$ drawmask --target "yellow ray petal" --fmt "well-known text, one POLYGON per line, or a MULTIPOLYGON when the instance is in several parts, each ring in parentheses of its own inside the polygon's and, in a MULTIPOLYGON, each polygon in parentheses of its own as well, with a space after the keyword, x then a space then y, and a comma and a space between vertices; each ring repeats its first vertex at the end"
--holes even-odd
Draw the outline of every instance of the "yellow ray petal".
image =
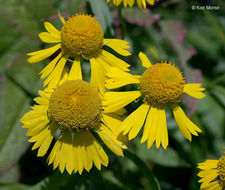
POLYGON ((101 168, 101 164, 104 164, 102 165, 107 166, 108 164, 108 157, 101 146, 89 131, 85 134, 87 135, 86 138, 89 139, 89 142, 86 142, 89 144, 88 148, 88 152, 89 156, 90 154, 93 156, 91 156, 96 167, 100 170, 101 168))
POLYGON ((29 136, 35 136, 41 132, 45 127, 48 127, 46 126, 50 123, 48 122, 50 121, 46 120, 42 122, 41 122, 37 125, 35 125, 29 128, 27 131, 26 135, 29 136))
POLYGON ((47 108, 49 104, 49 100, 45 98, 41 97, 37 97, 33 99, 37 104, 46 106, 47 108))
POLYGON ((162 144, 164 149, 166 149, 168 145, 168 134, 167 129, 166 118, 165 109, 163 108, 158 108, 158 119, 159 117, 157 124, 157 128, 156 143, 156 147, 159 148, 160 144, 162 144))
POLYGON ((195 135, 198 133, 196 132, 201 132, 201 129, 200 129, 187 117, 182 109, 179 105, 175 105, 174 107, 173 105, 173 112, 174 116, 179 128, 184 136, 185 137, 190 141, 191 141, 192 137, 191 138, 191 134, 195 135))
POLYGON ((134 2, 134 0, 128 0, 128 4, 131 8, 133 6, 134 2))
POLYGON ((202 170, 206 170, 210 169, 217 168, 218 160, 206 160, 205 162, 201 163, 198 164, 198 168, 202 170))
POLYGON ((65 169, 65 168, 69 168, 69 173, 71 172, 73 168, 71 168, 71 164, 72 164, 74 163, 69 163, 70 159, 69 161, 69 155, 73 153, 68 151, 70 150, 70 146, 72 143, 72 137, 70 132, 66 132, 62 134, 62 138, 60 139, 62 143, 61 148, 59 154, 60 159, 59 166, 60 172, 63 173, 65 169))
POLYGON ((103 124, 101 124, 100 131, 99 130, 98 134, 102 140, 110 150, 119 156, 123 156, 123 152, 121 148, 122 142, 118 141, 116 136, 111 132, 113 131, 111 131, 103 124))
POLYGON ((59 82, 62 76, 63 70, 65 66, 66 62, 68 58, 68 55, 64 56, 59 60, 59 61, 54 69, 48 77, 44 82, 44 86, 48 85, 49 88, 54 88, 59 82))
POLYGON ((58 16, 60 20, 62 23, 63 24, 65 24, 65 20, 63 16, 62 17, 59 10, 58 12, 58 16))
POLYGON ((202 85, 199 83, 188 83, 190 84, 185 84, 183 91, 189 95, 195 98, 200 99, 204 98, 205 96, 205 94, 201 92, 206 89, 199 87, 202 85))
POLYGON ((60 36, 57 36, 51 33, 46 32, 42 32, 39 34, 39 38, 42 39, 40 40, 46 43, 57 43, 61 42, 61 40, 60 36))
POLYGON ((209 190, 220 190, 221 188, 221 187, 218 181, 213 181, 215 182, 208 183, 208 184, 204 186, 204 185, 203 183, 200 187, 200 189, 209 190))
POLYGON ((78 80, 78 79, 82 80, 82 74, 80 61, 79 59, 75 59, 72 65, 71 69, 69 73, 68 80, 78 80))
POLYGON ((44 69, 40 72, 41 76, 40 78, 42 79, 46 77, 52 72, 55 67, 55 66, 59 60, 63 55, 63 54, 61 51, 58 56, 57 54, 57 58, 56 56, 44 69))
POLYGON ((48 157, 48 164, 49 166, 52 162, 53 163, 54 160, 57 152, 60 150, 61 146, 61 142, 58 140, 57 140, 54 146, 51 151, 51 152, 48 157))
POLYGON ((141 95, 140 91, 130 91, 126 92, 107 92, 104 94, 103 101, 103 107, 105 112, 108 113, 110 113, 119 110, 127 105, 136 99, 141 96, 141 95))
POLYGON ((152 110, 150 117, 152 117, 151 123, 149 123, 149 127, 150 127, 149 131, 149 135, 147 143, 148 149, 152 146, 155 141, 157 137, 156 135, 157 133, 157 123, 159 119, 158 116, 159 116, 158 113, 158 108, 154 106, 152 106, 150 111, 152 110))
POLYGON ((104 40, 103 44, 108 46, 121 55, 126 56, 132 55, 131 54, 127 49, 131 48, 130 47, 126 41, 118 39, 104 39, 104 40))
POLYGON ((153 5, 154 5, 154 1, 156 0, 147 0, 148 4, 153 5))
POLYGON ((142 0, 137 0, 138 7, 141 8, 142 8, 142 0))
POLYGON ((32 150, 37 149, 35 148, 39 148, 37 157, 38 156, 40 157, 45 155, 48 150, 51 143, 53 139, 55 133, 57 129, 57 127, 53 125, 49 125, 48 127, 41 131, 38 135, 34 136, 28 140, 30 141, 28 142, 35 142, 35 143, 32 148, 32 150))
POLYGON ((44 26, 47 31, 52 34, 54 34, 54 35, 59 37, 60 39, 60 31, 55 28, 52 24, 48 22, 44 22, 44 26))
POLYGON ((130 140, 136 137, 141 128, 142 127, 146 117, 149 107, 149 105, 147 104, 142 104, 142 105, 126 118, 123 122, 121 126, 121 131, 123 131, 123 134, 127 134, 129 131, 128 139, 129 137, 129 141, 130 140))
POLYGON ((97 59, 93 58, 91 60, 90 58, 91 70, 91 79, 90 83, 98 89, 99 89, 99 90, 102 95, 105 91, 105 75, 106 71, 105 70, 101 64, 101 62, 97 62, 97 59))
POLYGON ((53 47, 37 51, 26 54, 30 56, 32 56, 26 60, 30 63, 36 63, 41 61, 47 58, 48 57, 49 57, 59 49, 61 48, 61 44, 58 44, 54 46, 53 47))
POLYGON ((115 67, 112 67, 108 72, 106 76, 110 79, 107 79, 106 82, 106 88, 111 89, 118 88, 122 86, 124 86, 128 84, 135 84, 140 83, 139 77, 140 78, 142 77, 137 75, 132 75, 129 73, 122 71, 122 70, 115 67))
POLYGON ((113 66, 117 67, 125 71, 129 71, 128 67, 129 67, 131 66, 124 61, 120 59, 108 52, 104 50, 103 49, 100 55, 101 58, 110 65, 113 66))
MULTIPOLYGON (((128 140, 126 136, 127 135, 123 135, 120 129, 122 121, 121 117, 117 115, 114 113, 111 113, 107 114, 103 114, 102 122, 110 129, 117 138, 117 140, 122 141, 120 142, 124 142, 128 140)), ((125 148, 127 147, 123 144, 122 143, 121 148, 125 148)))
POLYGON ((139 54, 138 55, 140 60, 141 60, 143 67, 148 68, 153 65, 151 63, 150 61, 147 57, 143 52, 139 52, 139 54))

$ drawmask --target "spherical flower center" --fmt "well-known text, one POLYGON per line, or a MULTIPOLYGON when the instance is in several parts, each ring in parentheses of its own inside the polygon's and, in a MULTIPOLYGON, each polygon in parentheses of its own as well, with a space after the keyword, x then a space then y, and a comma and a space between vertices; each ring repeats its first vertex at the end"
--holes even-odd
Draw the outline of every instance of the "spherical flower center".
POLYGON ((103 45, 103 40, 104 34, 101 26, 95 18, 88 15, 78 14, 78 15, 70 17, 63 26, 61 32, 61 43, 63 51, 69 55, 75 57, 83 57, 88 59, 97 56, 100 52, 103 45))
POLYGON ((218 163, 219 175, 221 180, 225 180, 225 156, 222 156, 219 161, 218 163))
POLYGON ((183 75, 177 67, 169 62, 169 63, 165 62, 161 62, 154 65, 150 67, 144 72, 140 81, 140 89, 141 93, 146 101, 150 104, 153 104, 157 106, 163 107, 171 105, 179 101, 182 94, 183 94, 183 90, 185 82, 183 75))
POLYGON ((97 90, 87 82, 80 80, 70 80, 57 87, 51 95, 50 99, 49 104, 48 114, 50 121, 54 122, 59 125, 62 130, 76 131, 80 131, 90 129, 94 127, 99 124, 101 118, 102 108, 102 104, 101 99, 97 90))

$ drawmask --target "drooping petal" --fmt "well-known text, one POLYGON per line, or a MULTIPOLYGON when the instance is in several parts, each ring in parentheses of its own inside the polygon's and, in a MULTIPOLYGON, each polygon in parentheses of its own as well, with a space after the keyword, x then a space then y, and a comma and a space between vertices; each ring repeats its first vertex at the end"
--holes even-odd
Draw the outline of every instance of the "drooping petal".
POLYGON ((132 55, 131 54, 127 49, 131 48, 130 47, 126 41, 118 39, 104 39, 104 45, 107 45, 108 46, 121 55, 126 56, 132 55))
POLYGON ((58 44, 54 46, 53 47, 37 51, 26 54, 29 56, 32 56, 26 60, 30 63, 36 63, 41 61, 49 57, 59 49, 61 48, 61 44, 58 44))
MULTIPOLYGON (((122 118, 114 112, 115 113, 103 114, 102 119, 101 121, 114 133, 119 141, 123 142, 127 141, 127 139, 126 135, 123 135, 120 128, 121 128, 122 118)), ((121 148, 126 148, 126 146, 124 145, 122 145, 121 148)))
POLYGON ((29 142, 35 142, 32 148, 32 150, 39 148, 37 157, 38 156, 41 157, 45 155, 48 150, 50 145, 52 141, 56 131, 58 127, 54 125, 49 125, 38 134, 34 136, 29 139, 29 142))
POLYGON ((153 144, 155 141, 156 143, 156 147, 159 148, 159 147, 162 143, 163 148, 166 149, 168 145, 168 134, 166 120, 165 109, 163 108, 158 108, 154 106, 152 106, 147 117, 143 134, 141 141, 141 143, 146 142, 144 141, 148 140, 147 143, 149 149, 153 144))
POLYGON ((46 77, 52 72, 55 67, 55 66, 59 60, 63 55, 63 54, 61 51, 58 56, 53 59, 44 69, 40 72, 41 76, 40 78, 42 79, 46 77))
POLYGON ((48 77, 44 82, 44 86, 48 85, 48 87, 53 88, 58 84, 62 76, 63 71, 67 60, 68 59, 68 55, 66 55, 62 57, 59 61, 54 69, 48 77))
POLYGON ((173 113, 176 121, 181 132, 184 136, 186 138, 190 141, 192 140, 192 138, 191 134, 196 135, 194 136, 198 136, 198 133, 196 132, 201 132, 201 129, 200 129, 187 117, 182 109, 179 105, 175 105, 174 107, 173 105, 173 113))
POLYGON ((206 89, 204 88, 199 87, 202 85, 199 83, 188 83, 190 84, 185 84, 183 91, 189 95, 195 98, 200 99, 204 98, 205 96, 205 94, 201 92, 206 89))
POLYGON ((80 61, 79 59, 75 59, 72 65, 71 69, 69 73, 68 80, 82 80, 82 73, 80 61))
POLYGON ((142 104, 142 105, 126 118, 122 123, 121 128, 121 132, 122 130, 124 135, 125 134, 129 133, 128 137, 129 139, 130 140, 136 137, 141 128, 142 127, 146 117, 149 107, 149 105, 147 104, 142 104))
POLYGON ((138 55, 140 60, 141 60, 143 67, 148 68, 153 65, 151 63, 150 61, 147 57, 143 52, 139 52, 139 54, 138 55))
POLYGON ((105 112, 107 113, 111 113, 115 111, 119 110, 127 105, 136 99, 141 96, 141 95, 140 91, 130 91, 126 92, 106 92, 103 97, 103 107, 105 112))
POLYGON ((127 69, 131 66, 124 61, 120 59, 108 52, 104 50, 103 49, 99 56, 110 65, 121 69, 125 71, 129 71, 129 69, 127 69))
POLYGON ((134 0, 128 0, 128 4, 131 8, 133 6, 134 2, 134 0))
POLYGON ((101 64, 101 62, 98 62, 97 59, 93 58, 91 60, 90 58, 91 70, 91 79, 90 83, 98 89, 99 89, 99 90, 102 95, 105 91, 105 74, 106 72, 104 68, 101 64))
POLYGON ((111 151, 120 156, 123 156, 123 152, 121 148, 123 144, 121 141, 117 140, 117 136, 103 124, 101 124, 101 126, 99 130, 98 134, 102 140, 111 151))
POLYGON ((139 77, 140 78, 142 77, 137 75, 132 75, 129 73, 123 71, 117 68, 113 67, 112 67, 106 75, 109 79, 106 80, 106 88, 111 89, 118 88, 122 86, 124 86, 128 84, 135 84, 140 83, 139 77))

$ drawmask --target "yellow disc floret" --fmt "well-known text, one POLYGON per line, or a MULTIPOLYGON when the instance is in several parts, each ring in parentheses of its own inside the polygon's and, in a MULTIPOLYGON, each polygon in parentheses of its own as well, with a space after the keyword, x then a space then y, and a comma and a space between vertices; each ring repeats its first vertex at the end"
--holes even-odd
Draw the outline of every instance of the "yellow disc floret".
POLYGON ((63 27, 61 31, 61 39, 62 47, 63 51, 69 55, 74 57, 78 57, 91 58, 97 56, 100 52, 103 45, 103 40, 104 34, 102 28, 98 22, 95 18, 88 15, 78 14, 78 15, 70 17, 63 26, 63 27))
POLYGON ((57 87, 52 94, 50 98, 49 105, 48 113, 50 121, 57 123, 62 130, 76 131, 80 131, 89 129, 94 127, 99 124, 101 117, 102 110, 102 106, 101 99, 97 90, 90 84, 84 81, 80 80, 70 80, 57 87))
MULTIPOLYGON (((219 161, 218 163, 219 175, 219 176, 221 180, 225 180, 225 156, 222 156, 219 161)), ((224 182, 225 184, 225 181, 224 182)))
POLYGON ((185 82, 183 75, 177 67, 169 62, 169 63, 165 62, 161 62, 154 65, 150 67, 144 72, 140 81, 140 90, 145 100, 150 104, 151 104, 162 107, 168 106, 173 104, 179 101, 182 94, 183 94, 183 90, 185 82))

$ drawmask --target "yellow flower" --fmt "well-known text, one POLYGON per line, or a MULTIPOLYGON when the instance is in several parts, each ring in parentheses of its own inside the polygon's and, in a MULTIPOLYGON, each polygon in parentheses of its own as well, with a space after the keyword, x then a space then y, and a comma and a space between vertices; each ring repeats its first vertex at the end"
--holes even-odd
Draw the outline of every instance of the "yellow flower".
POLYGON ((220 190, 224 189, 225 185, 225 156, 221 156, 219 160, 206 160, 205 162, 201 163, 198 164, 198 168, 201 170, 198 174, 198 176, 202 178, 202 179, 199 180, 200 183, 202 183, 200 189, 209 190, 220 190))
POLYGON ((82 80, 81 70, 78 69, 77 73, 80 73, 76 76, 72 73, 68 74, 64 72, 63 77, 55 89, 47 87, 44 91, 39 91, 40 97, 35 98, 34 100, 37 104, 32 107, 32 110, 25 114, 21 120, 23 124, 23 128, 27 128, 27 136, 30 136, 29 142, 34 143, 32 150, 38 149, 38 156, 44 156, 49 149, 55 136, 57 139, 48 158, 48 165, 53 164, 54 169, 58 167, 62 173, 66 169, 70 175, 74 170, 75 174, 77 171, 81 174, 84 169, 88 171, 95 165, 100 171, 101 165, 108 166, 108 157, 104 150, 95 137, 98 135, 108 148, 117 155, 123 156, 122 148, 127 148, 122 142, 126 139, 119 132, 118 127, 121 123, 120 116, 122 114, 123 110, 119 112, 110 114, 104 114, 102 107, 102 96, 93 85, 82 80))
POLYGON ((82 58, 90 60, 91 68, 91 80, 93 84, 94 82, 101 92, 105 91, 104 90, 104 76, 108 69, 112 66, 119 68, 125 71, 129 71, 127 63, 105 50, 104 49, 105 45, 109 47, 118 53, 124 56, 130 55, 130 52, 126 49, 130 48, 127 41, 116 39, 104 39, 104 34, 102 28, 98 22, 95 18, 89 15, 77 14, 71 17, 66 21, 64 19, 59 12, 59 17, 63 25, 61 31, 57 30, 53 25, 48 22, 44 22, 44 25, 47 32, 42 32, 38 35, 43 42, 52 44, 56 43, 57 44, 49 48, 29 53, 27 55, 31 56, 28 60, 29 63, 36 63, 41 61, 53 55, 54 53, 55 57, 41 72, 41 78, 48 77, 44 82, 44 86, 55 87, 58 83, 62 75, 63 70, 66 64, 67 60, 69 60, 68 66, 71 67, 71 72, 74 72, 81 67, 80 62, 82 58))
POLYGON ((129 133, 128 137, 131 139, 135 138, 144 124, 144 129, 141 143, 146 141, 149 149, 155 141, 157 149, 162 144, 165 150, 168 145, 168 134, 166 120, 165 108, 171 105, 174 116, 180 130, 184 136, 191 142, 192 135, 198 136, 198 132, 202 131, 191 121, 187 117, 181 107, 176 103, 180 101, 182 95, 185 93, 195 98, 201 99, 205 96, 202 92, 205 88, 200 88, 201 84, 186 84, 183 76, 177 67, 170 63, 163 62, 152 65, 146 56, 146 55, 141 52, 139 54, 143 66, 147 69, 142 76, 136 75, 132 75, 126 72, 121 71, 116 68, 112 68, 108 74, 109 80, 106 80, 106 87, 109 89, 114 89, 129 84, 138 84, 140 90, 136 91, 118 92, 105 92, 103 106, 107 113, 113 112, 122 108, 141 96, 143 99, 143 104, 123 121, 121 127, 121 131, 125 134, 129 133))
MULTIPOLYGON (((114 5, 118 6, 123 2, 124 7, 127 7, 128 4, 131 8, 133 5, 135 0, 112 0, 112 1, 114 5)), ((154 5, 155 0, 137 0, 137 4, 139 8, 146 8, 146 3, 148 3, 150 5, 154 5)), ((111 0, 106 0, 106 1, 108 4, 111 0)))

